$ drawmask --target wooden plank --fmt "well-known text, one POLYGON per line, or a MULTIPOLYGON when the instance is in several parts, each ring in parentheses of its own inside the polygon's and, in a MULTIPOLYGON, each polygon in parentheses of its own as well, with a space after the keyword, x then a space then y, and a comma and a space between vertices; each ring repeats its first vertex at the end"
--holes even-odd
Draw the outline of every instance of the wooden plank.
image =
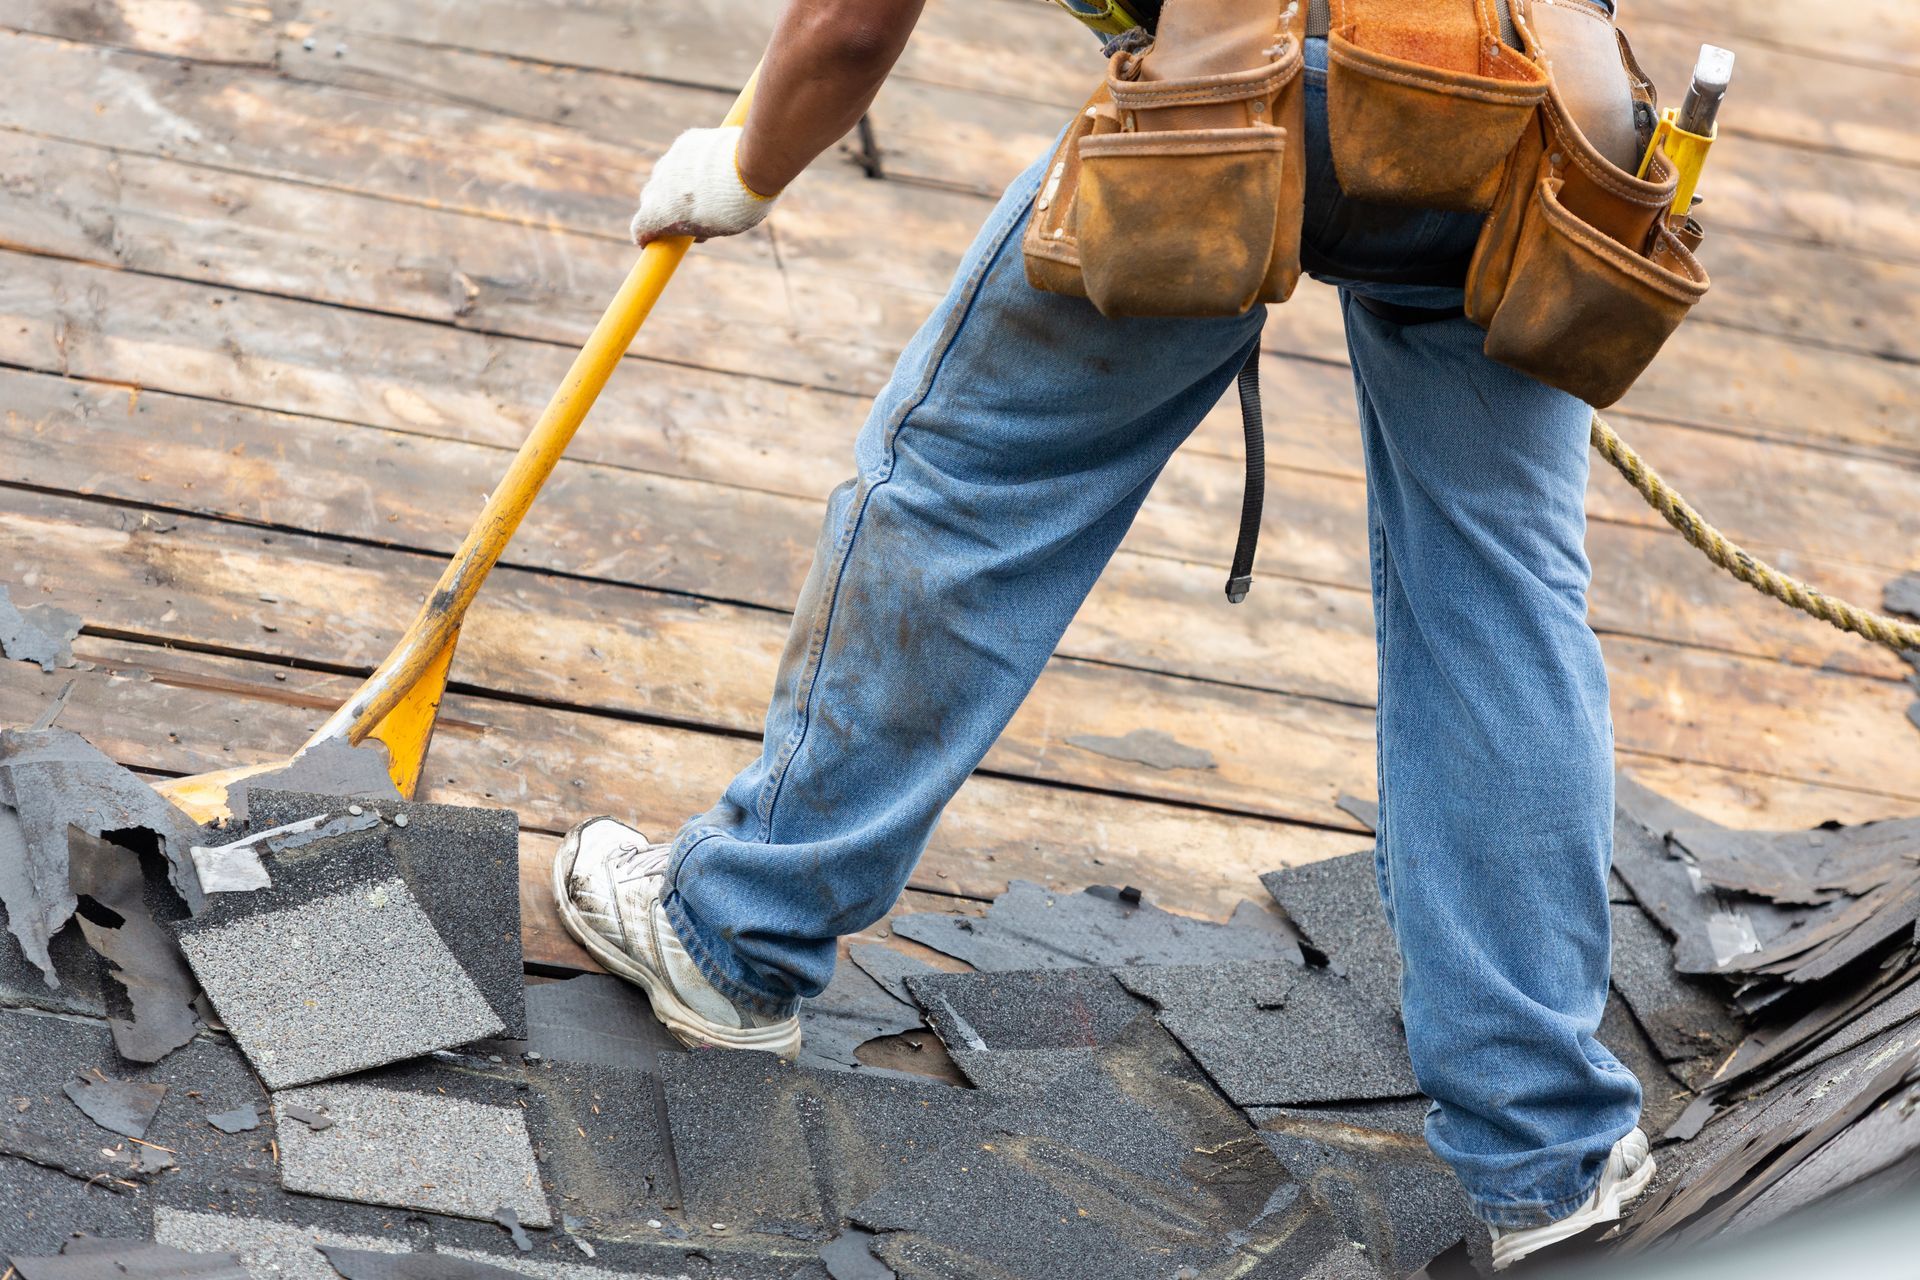
MULTIPOLYGON (((385 653, 438 572, 437 559, 192 520, 158 532, 137 511, 18 492, 0 523, 0 544, 15 564, 33 566, 38 591, 98 628, 341 668, 369 669, 385 653), (395 601, 385 616, 368 617, 370 601, 395 601)), ((1334 823, 1332 801, 1341 791, 1363 790, 1372 766, 1372 716, 1366 709, 1059 658, 1054 661, 985 763, 995 772, 1275 817, 1334 823), (1213 756, 1206 767, 1166 769, 1099 743, 1148 728, 1213 756)), ((456 681, 516 697, 756 734, 787 626, 778 614, 507 570, 498 571, 465 627, 456 681)), ((1607 643, 1622 745, 1658 756, 1920 797, 1920 761, 1906 768, 1888 758, 1911 757, 1906 686, 1616 638, 1607 643)))
MULTIPOLYGON (((1844 20, 1832 21, 1790 0, 1687 0, 1651 12, 1702 39, 1737 46, 1750 42, 1784 50, 1799 51, 1837 62, 1886 67, 1908 72, 1920 71, 1920 16, 1907 0, 1866 0, 1848 7, 1844 20)), ((1828 74, 1845 76, 1844 68, 1828 74)))
MULTIPOLYGON (((0 543, 13 563, 35 566, 39 593, 80 613, 92 627, 330 667, 369 670, 390 650, 438 575, 439 560, 196 521, 186 516, 165 533, 144 526, 139 513, 21 493, 0 516, 0 543)), ((1373 717, 1370 710, 1056 658, 983 765, 998 773, 1245 813, 1338 825, 1335 797, 1363 786, 1372 768, 1373 717), (1208 767, 1164 768, 1098 743, 1148 729, 1216 758, 1208 767)), ((497 571, 464 626, 455 682, 519 697, 758 736, 788 626, 784 616, 627 588, 555 580, 511 569, 497 571)))
POLYGON ((267 3, 203 3, 198 0, 0 0, 0 26, 64 39, 216 63, 271 66, 275 54, 277 17, 267 3))
MULTIPOLYGON (((631 246, 558 228, 538 228, 0 131, 0 163, 14 178, 0 197, 0 241, 22 249, 143 272, 429 320, 475 332, 525 337, 572 347, 583 341, 632 264, 631 246)), ((768 257, 701 253, 691 255, 679 273, 658 321, 645 328, 631 351, 653 359, 828 388, 876 389, 885 379, 901 347, 937 299, 906 289, 875 290, 858 281, 804 269, 783 270, 768 257)))
MULTIPOLYGON (((1013 877, 1065 887, 1117 882, 1143 885, 1167 907, 1223 918, 1241 898, 1259 897, 1258 872, 1365 847, 1363 835, 976 776, 965 785, 945 816, 915 877, 915 885, 991 898, 1013 877)), ((420 797, 428 801, 513 807, 525 825, 556 833, 592 813, 617 812, 649 831, 666 833, 709 805, 756 748, 746 740, 453 694, 444 703, 420 797)), ((59 722, 129 766, 177 775, 288 755, 353 685, 343 677, 90 638, 79 649, 99 670, 45 676, 28 664, 0 663, 0 723, 33 720, 69 678, 77 686, 59 722)), ((1846 803, 1844 796, 1819 791, 1823 803, 1846 803)))
MULTIPOLYGON (((263 122, 272 129, 326 140, 293 147, 269 147, 264 140, 220 147, 219 164, 245 163, 266 172, 326 183, 345 173, 383 199, 467 200, 466 189, 485 189, 488 209, 566 221, 582 200, 599 208, 595 226, 615 225, 632 197, 607 187, 604 172, 624 165, 630 168, 633 149, 605 147, 597 166, 584 158, 593 148, 565 130, 545 131, 572 139, 572 159, 529 171, 523 155, 534 146, 544 158, 550 148, 542 126, 527 124, 517 147, 496 135, 486 156, 459 162, 474 171, 458 197, 409 177, 397 182, 380 177, 397 168, 412 176, 425 163, 399 164, 392 155, 423 147, 426 133, 485 132, 461 123, 474 112, 346 93, 348 126, 330 132, 315 93, 343 95, 317 86, 282 81, 226 86, 231 92, 202 94, 200 80, 185 86, 151 84, 150 60, 20 36, 0 43, 0 66, 19 44, 53 47, 53 62, 78 59, 72 70, 115 86, 112 102, 167 93, 167 111, 192 114, 191 133, 239 136, 231 102, 255 97, 272 102, 279 114, 263 122), (346 161, 344 150, 368 150, 358 165, 346 161)), ((1699 325, 1682 330, 1671 355, 1656 365, 1630 403, 1669 416, 1746 429, 1912 450, 1910 411, 1920 369, 1850 352, 1821 352, 1816 370, 1803 354, 1768 350, 1747 357, 1744 345, 1702 334, 1699 325), (1847 388, 1844 411, 1830 402, 1834 383, 1847 388), (1804 384, 1824 378, 1824 397, 1809 392, 1804 384)), ((888 278, 930 287, 943 280, 959 247, 971 233, 976 207, 922 206, 940 194, 909 191, 898 184, 857 182, 858 199, 833 182, 802 185, 772 224, 778 227, 789 275, 804 265, 856 278, 882 261, 888 278), (879 217, 888 234, 876 238, 869 229, 879 217)), ((1328 354, 1341 350, 1337 324, 1326 296, 1310 291, 1274 313, 1270 342, 1286 350, 1328 354)), ((162 112, 101 111, 108 124, 95 126, 94 113, 65 113, 32 127, 70 131, 84 140, 129 148, 144 135, 179 133, 162 112)), ((899 303, 892 309, 896 328, 864 351, 859 370, 832 384, 862 389, 878 384, 886 363, 887 337, 902 340, 918 305, 899 303)), ((743 326, 735 332, 768 332, 768 307, 777 306, 785 289, 741 289, 743 313, 715 321, 743 326)), ((839 311, 862 319, 879 290, 842 290, 821 326, 817 346, 831 347, 830 332, 871 328, 835 322, 839 311)), ((691 333, 669 358, 687 359, 687 348, 731 354, 735 368, 753 349, 691 333)), ((1790 299, 1769 307, 1782 316, 1821 315, 1790 299)), ((459 297, 466 286, 450 273, 447 297, 459 297)), ((1796 271, 1793 278, 1832 279, 1832 272, 1796 271)), ((248 116, 249 137, 264 134, 263 123, 248 116)), ((1898 282, 1882 283, 1880 296, 1899 293, 1898 282)), ((484 272, 464 272, 467 283, 485 278, 484 272)), ((310 217, 307 226, 329 226, 331 220, 310 217)), ((502 123, 485 116, 487 126, 502 134, 502 123)), ((789 304, 789 312, 805 312, 804 301, 789 304)))
MULTIPOLYGON (((456 545, 471 509, 444 496, 485 491, 505 464, 498 450, 212 405, 148 392, 131 403, 123 390, 0 372, 12 411, 4 420, 8 480, 443 552, 456 545)), ((1362 486, 1358 479, 1273 468, 1261 588, 1246 605, 1228 609, 1218 600, 1239 476, 1236 464, 1187 454, 1176 459, 1117 561, 1078 618, 1062 652, 1128 665, 1361 704, 1373 700, 1362 486), (1194 629, 1188 610, 1207 621, 1194 629)), ((509 563, 783 609, 789 607, 813 551, 820 503, 566 462, 509 553, 509 563)), ((1602 630, 1754 653, 1888 677, 1903 673, 1898 660, 1775 606, 1712 570, 1664 528, 1618 529, 1596 524, 1590 543, 1599 578, 1594 615, 1602 630)), ((1873 599, 1883 576, 1823 561, 1778 557, 1834 590, 1873 599)))

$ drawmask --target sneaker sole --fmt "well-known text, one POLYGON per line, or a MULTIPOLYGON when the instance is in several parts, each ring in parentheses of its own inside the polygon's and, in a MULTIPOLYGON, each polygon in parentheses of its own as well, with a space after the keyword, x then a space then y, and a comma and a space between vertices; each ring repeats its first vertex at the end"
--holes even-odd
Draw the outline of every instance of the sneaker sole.
POLYGON ((587 926, 566 891, 566 879, 577 856, 579 827, 570 833, 557 852, 552 867, 552 888, 557 911, 564 928, 596 961, 613 974, 642 988, 658 1021, 690 1048, 713 1047, 731 1050, 771 1052, 789 1060, 797 1056, 803 1040, 797 1024, 789 1023, 766 1028, 734 1029, 715 1026, 684 1003, 667 983, 587 926))
POLYGON ((1624 1208, 1643 1193, 1656 1172, 1656 1160, 1650 1155, 1637 1171, 1616 1186, 1614 1194, 1608 1202, 1612 1212, 1591 1215, 1577 1214, 1541 1230, 1543 1234, 1538 1239, 1530 1240, 1526 1250, 1503 1256, 1495 1247, 1494 1270, 1501 1271, 1541 1250, 1570 1238, 1597 1225, 1618 1220, 1624 1208))

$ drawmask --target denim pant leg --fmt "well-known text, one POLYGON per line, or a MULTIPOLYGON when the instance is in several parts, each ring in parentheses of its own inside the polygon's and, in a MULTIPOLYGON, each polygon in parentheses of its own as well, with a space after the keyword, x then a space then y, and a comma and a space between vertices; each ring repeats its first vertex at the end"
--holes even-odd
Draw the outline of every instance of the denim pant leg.
POLYGON ((1342 295, 1367 462, 1379 666, 1380 830, 1382 882, 1404 962, 1403 1013, 1416 1078, 1432 1100, 1428 1141, 1459 1175, 1482 1218, 1501 1227, 1535 1226, 1568 1213, 1591 1191, 1611 1146, 1637 1123, 1641 1093, 1636 1079, 1594 1038, 1608 996, 1610 937, 1607 890, 1612 828, 1612 735, 1605 668, 1586 615, 1585 494, 1589 408, 1483 356, 1483 333, 1463 318, 1403 327, 1377 317, 1342 295))
POLYGON ((666 914, 703 972, 734 1000, 774 1014, 823 989, 832 974, 836 939, 876 921, 895 903, 942 810, 1022 702, 1170 454, 1219 398, 1256 340, 1265 309, 1224 320, 1106 320, 1084 301, 1038 292, 1027 284, 1018 241, 1046 159, 1011 186, 960 266, 953 288, 907 348, 856 442, 857 476, 832 493, 816 556, 798 604, 766 722, 762 755, 675 839, 666 914))

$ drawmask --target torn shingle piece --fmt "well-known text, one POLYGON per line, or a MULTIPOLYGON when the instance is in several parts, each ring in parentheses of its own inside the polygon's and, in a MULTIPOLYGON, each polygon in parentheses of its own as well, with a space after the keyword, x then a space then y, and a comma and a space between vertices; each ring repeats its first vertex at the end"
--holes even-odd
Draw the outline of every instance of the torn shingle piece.
POLYGON ((1336 806, 1365 827, 1369 833, 1377 833, 1379 826, 1379 806, 1377 801, 1365 799, 1342 793, 1336 800, 1336 806))
POLYGON ((933 973, 907 978, 907 986, 950 1051, 1054 1049, 1097 1046, 1108 1043, 1148 1009, 1114 980, 1115 972, 1098 968, 1025 972, 933 973))
POLYGON ((457 1097, 356 1084, 327 1084, 279 1093, 274 1099, 276 1117, 289 1105, 320 1110, 334 1123, 320 1132, 297 1122, 279 1125, 282 1186, 291 1191, 362 1203, 424 1210, 486 1221, 502 1206, 513 1208, 525 1224, 542 1228, 552 1224, 523 1113, 517 1107, 491 1105, 457 1097))
POLYGON ((522 1252, 530 1252, 534 1246, 522 1226, 518 1213, 510 1207, 503 1206, 495 1210, 492 1219, 508 1232, 514 1247, 522 1252))
POLYGON ((1423 1133, 1428 1102, 1423 1098, 1355 1107, 1315 1108, 1254 1108, 1249 1115, 1289 1174, 1303 1184, 1377 1269, 1396 1276, 1416 1271, 1462 1239, 1484 1254, 1486 1237, 1457 1178, 1429 1149, 1423 1133))
POLYGON ((282 1119, 296 1122, 312 1132, 322 1132, 334 1126, 333 1120, 323 1112, 315 1109, 291 1103, 283 1103, 279 1109, 282 1119))
POLYGON ((247 1104, 234 1110, 209 1114, 206 1118, 209 1124, 225 1133, 234 1134, 255 1129, 260 1125, 260 1118, 257 1107, 252 1104, 247 1104))
POLYGON ((1612 937, 1612 982, 1666 1061, 1674 1062, 1721 1056, 1738 1042, 1744 1031, 1727 1006, 1723 984, 1714 984, 1674 972, 1671 945, 1665 936, 1637 906, 1615 905, 1611 907, 1612 937))
POLYGON ((1418 1092, 1396 1012, 1362 984, 1324 969, 1305 969, 1284 963, 1152 967, 1113 971, 1124 986, 1156 1005, 1160 1020, 1238 1106, 1277 1106, 1408 1097, 1418 1092))
POLYGON ((82 620, 79 615, 47 602, 20 607, 13 601, 6 584, 0 584, 0 655, 13 660, 34 663, 47 673, 75 665, 70 644, 78 636, 82 620))
POLYGON ((168 1090, 168 1085, 158 1082, 135 1082, 112 1079, 94 1070, 76 1075, 63 1086, 63 1092, 86 1115, 102 1128, 127 1137, 139 1139, 144 1137, 168 1090))
POLYGON ((1795 915, 1770 903, 1719 892, 1704 883, 1692 868, 1669 852, 1663 834, 1627 808, 1629 800, 1659 821, 1677 820, 1697 824, 1702 820, 1623 778, 1619 784, 1622 801, 1614 822, 1613 873, 1626 883, 1636 901, 1673 940, 1674 969, 1682 974, 1709 975, 1730 959, 1754 951, 1793 926, 1795 915))
POLYGON ((73 733, 49 729, 0 729, 0 904, 26 958, 50 978, 54 976, 47 948, 50 937, 71 917, 77 901, 69 882, 69 832, 74 829, 95 837, 107 832, 149 832, 167 859, 170 882, 191 911, 204 906, 188 851, 201 840, 201 829, 137 776, 121 767, 73 733))
POLYGON ((295 878, 279 871, 276 889, 246 896, 248 909, 219 911, 182 927, 180 945, 224 1022, 270 1088, 278 1089, 337 1076, 500 1034, 504 1026, 444 943, 402 878, 395 874, 306 898, 291 888, 295 878))
POLYGON ((864 943, 851 946, 848 953, 853 963, 884 988, 888 994, 905 1004, 913 1005, 914 1001, 906 986, 906 978, 940 971, 935 967, 891 947, 876 943, 864 943))
POLYGON ((396 1253, 363 1251, 335 1246, 321 1246, 320 1251, 343 1280, 520 1280, 520 1273, 470 1257, 465 1258, 438 1252, 396 1253))
POLYGON ((1119 891, 1101 885, 1075 894, 1056 894, 1028 881, 1014 881, 982 917, 925 913, 899 917, 892 926, 897 935, 963 961, 980 971, 1026 970, 1265 959, 1297 953, 1297 941, 1281 920, 1266 914, 1237 914, 1228 926, 1181 916, 1144 903, 1130 902, 1119 891))
POLYGON ((852 1206, 947 1144, 970 1145, 993 1101, 971 1090, 934 1083, 801 1068, 764 1053, 699 1052, 662 1060, 663 1085, 685 1207, 692 1220, 824 1241, 852 1206))
POLYGON ((78 831, 70 835, 70 884, 76 894, 94 907, 82 906, 75 919, 88 946, 108 964, 108 974, 118 986, 105 992, 110 1024, 118 1052, 132 1062, 154 1062, 189 1042, 201 1027, 192 1006, 199 990, 174 938, 158 920, 176 921, 181 913, 178 901, 155 877, 147 877, 139 854, 78 831))
POLYGON ((324 1246, 390 1254, 406 1253, 410 1246, 403 1242, 337 1232, 322 1228, 163 1206, 154 1211, 154 1239, 160 1243, 184 1249, 235 1254, 253 1280, 341 1280, 319 1249, 324 1246))
MULTIPOLYGON (((385 821, 384 844, 415 897, 462 968, 498 1016, 508 1038, 526 1038, 520 922, 519 837, 517 818, 511 811, 462 806, 408 803, 370 798, 361 802, 365 818, 385 821)), ((323 812, 339 813, 339 799, 256 788, 251 798, 253 820, 280 823, 323 812)))
MULTIPOLYGON (((243 778, 230 785, 227 795, 229 808, 236 822, 254 822, 250 804, 254 794, 269 791, 289 792, 330 797, 398 801, 403 799, 390 779, 386 750, 377 744, 351 745, 343 739, 330 738, 306 749, 281 769, 243 778)), ((269 820, 265 826, 282 825, 269 820)))
POLYGON ((77 1240, 69 1242, 58 1255, 39 1258, 15 1254, 10 1260, 22 1280, 252 1280, 238 1258, 231 1254, 187 1252, 166 1245, 127 1240, 77 1240))
POLYGON ((1191 1061, 1151 1019, 1141 1019, 1086 1068, 1064 1074, 1040 1096, 1003 1106, 984 1119, 985 1132, 970 1142, 950 1142, 920 1157, 850 1213, 853 1223, 881 1234, 875 1250, 904 1275, 1040 1275, 1062 1279, 1179 1275, 1183 1269, 1225 1275, 1264 1257, 1275 1275, 1297 1275, 1328 1251, 1338 1239, 1329 1221, 1302 1196, 1278 1197, 1288 1180, 1278 1162, 1238 1113, 1214 1092, 1191 1061))
POLYGON ((1346 974, 1373 993, 1375 998, 1397 1004, 1401 967, 1398 948, 1380 900, 1375 853, 1369 850, 1262 874, 1262 883, 1311 945, 1326 955, 1335 971, 1346 974))
POLYGON ((1844 896, 1860 896, 1896 878, 1910 875, 1920 855, 1920 818, 1847 825, 1833 824, 1805 831, 1771 832, 1736 831, 1723 828, 1682 828, 1671 833, 1671 841, 1689 857, 1705 880, 1718 888, 1764 898, 1784 906, 1818 906, 1844 896))
POLYGON ((686 1053, 685 1047, 654 1017, 644 994, 635 985, 606 974, 587 974, 560 981, 527 985, 524 998, 528 1049, 548 1059, 654 1071, 662 1054, 686 1053))

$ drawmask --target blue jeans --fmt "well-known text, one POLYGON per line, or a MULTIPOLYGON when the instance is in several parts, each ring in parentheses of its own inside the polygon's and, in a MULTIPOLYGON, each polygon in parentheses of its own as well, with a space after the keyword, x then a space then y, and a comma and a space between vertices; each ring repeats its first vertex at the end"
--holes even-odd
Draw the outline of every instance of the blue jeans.
MULTIPOLYGON (((1307 242, 1312 270, 1341 289, 1365 450, 1378 659, 1379 883, 1404 959, 1403 1016, 1413 1065, 1432 1107, 1428 1135, 1489 1223, 1525 1227, 1565 1215, 1591 1191, 1610 1147, 1637 1122, 1639 1084, 1594 1037, 1608 995, 1612 774, 1607 685, 1598 644, 1586 621, 1585 492, 1589 409, 1483 357, 1481 332, 1463 318, 1401 327, 1355 304, 1360 291, 1413 307, 1454 306, 1479 221, 1472 216, 1358 206, 1339 196, 1324 135, 1324 44, 1310 42, 1307 242)), ((1264 309, 1232 319, 1102 319, 1088 303, 1030 288, 1018 243, 1045 161, 1014 182, 961 264, 951 291, 905 350, 856 443, 857 476, 834 491, 767 712, 763 753, 675 840, 666 913, 697 963, 725 994, 765 1013, 782 1014, 830 981, 837 939, 881 918, 901 893, 940 813, 1021 704, 1169 457, 1222 394, 1260 336, 1264 309)))

